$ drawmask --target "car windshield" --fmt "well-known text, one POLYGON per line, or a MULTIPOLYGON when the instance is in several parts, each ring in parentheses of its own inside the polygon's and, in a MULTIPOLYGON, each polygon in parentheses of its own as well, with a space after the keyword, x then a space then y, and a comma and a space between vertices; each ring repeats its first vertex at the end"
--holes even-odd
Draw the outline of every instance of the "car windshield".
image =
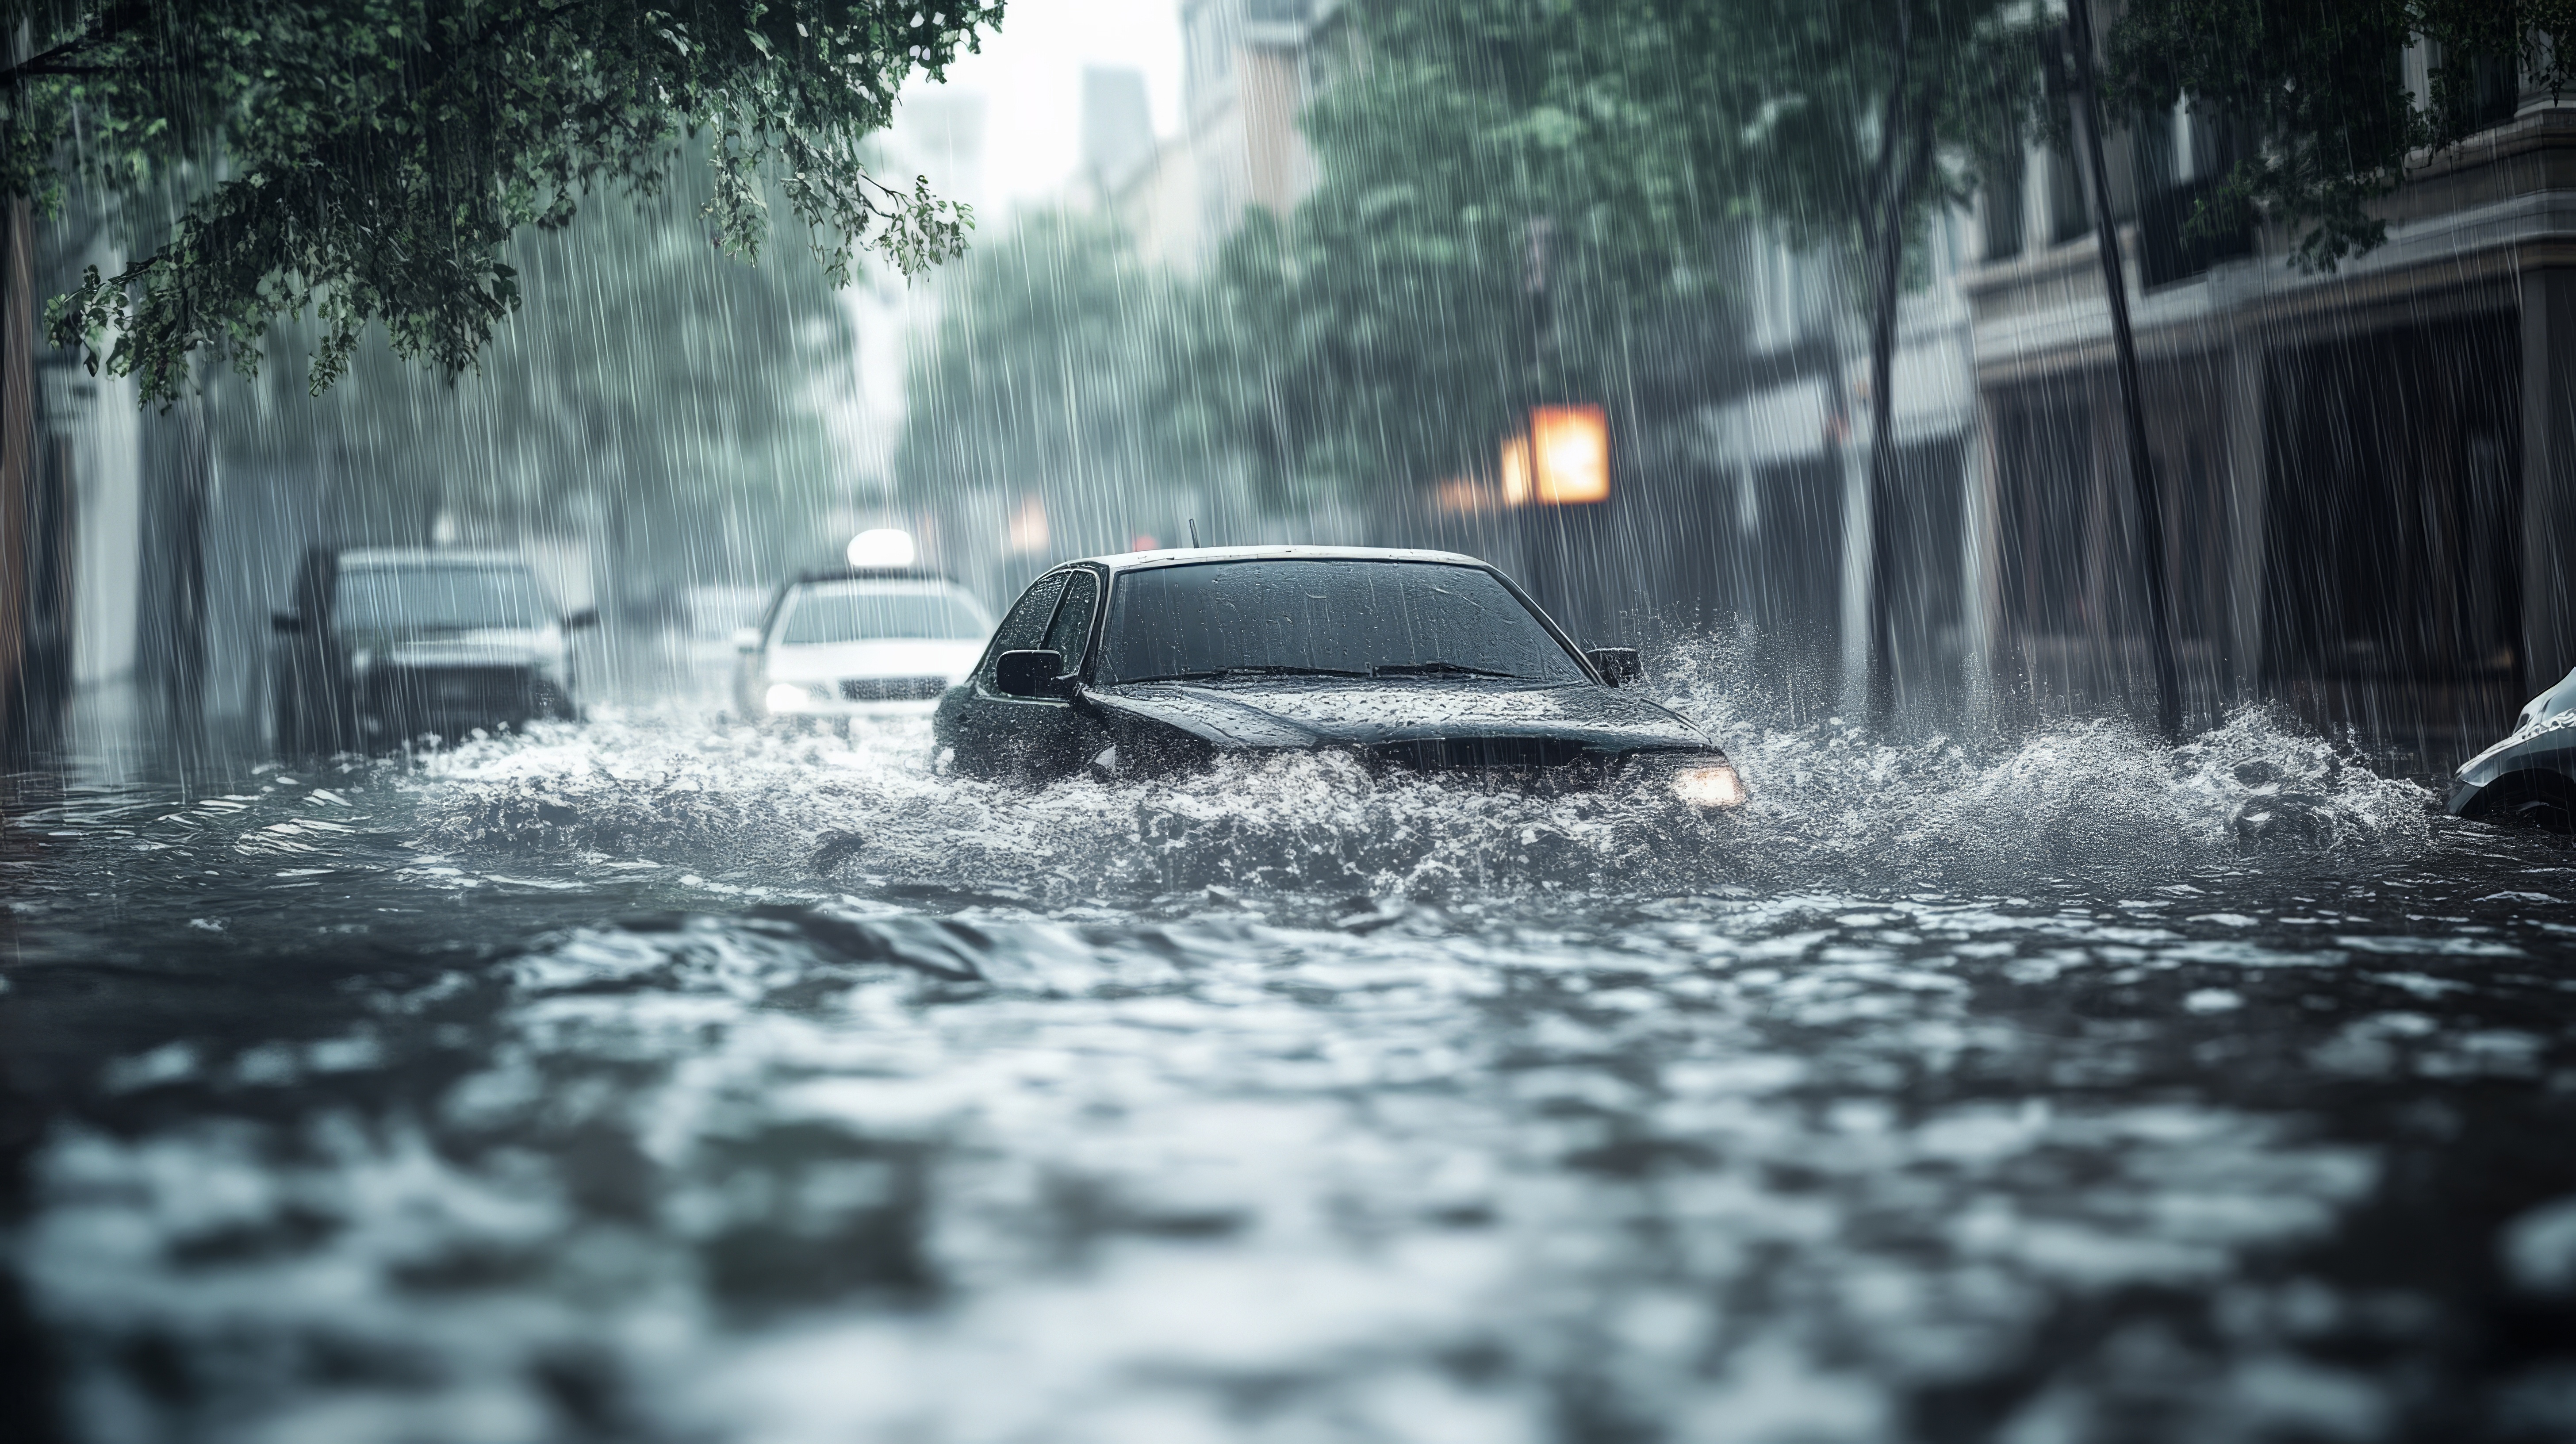
POLYGON ((1127 573, 1115 582, 1100 676, 1105 683, 1268 674, 1514 678, 1562 685, 1588 680, 1581 666, 1501 580, 1482 568, 1438 563, 1285 559, 1179 565, 1127 573))
POLYGON ((897 590, 845 587, 807 587, 792 599, 780 640, 785 646, 885 640, 982 640, 991 630, 991 621, 971 599, 951 591, 925 589, 897 590))
POLYGON ((351 566, 340 573, 333 603, 336 625, 348 631, 392 631, 496 628, 529 629, 545 626, 557 616, 554 603, 527 568, 503 564, 432 564, 351 566))

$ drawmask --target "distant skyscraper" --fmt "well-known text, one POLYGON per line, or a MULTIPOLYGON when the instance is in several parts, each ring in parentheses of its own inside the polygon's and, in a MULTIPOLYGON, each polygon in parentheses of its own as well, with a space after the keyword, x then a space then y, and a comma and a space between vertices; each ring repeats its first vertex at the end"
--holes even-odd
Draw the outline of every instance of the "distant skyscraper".
POLYGON ((1183 34, 1183 101, 1180 134, 1121 166, 1102 165, 1111 153, 1125 161, 1128 151, 1089 151, 1128 131, 1112 125, 1120 105, 1114 85, 1086 86, 1086 147, 1094 187, 1150 258, 1182 266, 1193 266, 1225 239, 1252 205, 1287 213, 1314 188, 1314 163, 1298 123, 1318 84, 1314 54, 1339 0, 1178 0, 1183 34))

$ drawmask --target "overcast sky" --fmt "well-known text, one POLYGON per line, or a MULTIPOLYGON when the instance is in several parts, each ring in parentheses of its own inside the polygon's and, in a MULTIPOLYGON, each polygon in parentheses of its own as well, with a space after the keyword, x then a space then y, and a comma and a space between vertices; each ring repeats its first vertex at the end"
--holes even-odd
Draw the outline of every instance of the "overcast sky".
POLYGON ((1079 166, 1081 75, 1087 65, 1128 66, 1144 72, 1157 135, 1169 135, 1177 128, 1181 61, 1178 0, 1012 0, 1003 29, 985 39, 983 54, 968 57, 950 69, 947 90, 980 94, 986 101, 987 126, 983 178, 989 204, 1002 208, 1051 195, 1076 175, 1079 166))

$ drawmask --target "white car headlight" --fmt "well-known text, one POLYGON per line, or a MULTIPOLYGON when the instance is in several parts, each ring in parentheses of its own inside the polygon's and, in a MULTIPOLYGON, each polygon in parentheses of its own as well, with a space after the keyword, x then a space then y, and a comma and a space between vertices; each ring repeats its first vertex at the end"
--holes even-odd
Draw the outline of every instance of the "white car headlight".
POLYGON ((1740 778, 1729 762, 1717 762, 1677 768, 1667 776, 1667 787, 1676 799, 1697 809, 1731 809, 1746 802, 1747 792, 1740 778))
POLYGON ((821 699, 820 689, 803 685, 783 682, 771 685, 764 695, 765 705, 770 712, 783 712, 802 711, 809 702, 821 699))

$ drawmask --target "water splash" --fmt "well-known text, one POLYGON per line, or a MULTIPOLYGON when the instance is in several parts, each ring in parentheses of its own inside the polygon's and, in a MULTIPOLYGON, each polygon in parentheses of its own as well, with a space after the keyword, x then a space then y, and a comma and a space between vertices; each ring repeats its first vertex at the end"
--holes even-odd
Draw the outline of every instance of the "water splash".
POLYGON ((1898 745, 1832 720, 1791 727, 1767 720, 1715 652, 1682 653, 1660 670, 1659 697, 1727 743, 1755 796, 1742 815, 1706 818, 1637 793, 1539 797, 1463 783, 1381 778, 1331 753, 1230 759, 1204 774, 1135 784, 1078 777, 1037 790, 935 775, 925 726, 873 730, 858 741, 618 721, 469 746, 429 758, 419 775, 425 834, 443 847, 618 856, 650 848, 738 881, 827 883, 917 896, 942 888, 1056 908, 1176 897, 1205 891, 1312 899, 1392 898, 1437 905, 1533 892, 1687 895, 1727 889, 1969 887, 2008 892, 2075 875, 2144 886, 2258 852, 2399 857, 2425 843, 2430 797, 2411 783, 2377 776, 2345 751, 2250 708, 2180 749, 2154 746, 2118 722, 2061 723, 2017 739, 1939 737, 1898 745))
MULTIPOLYGON (((70 918, 87 882, 161 866, 159 955, 218 979, 246 946, 272 965, 98 1066, 93 1092, 35 1155, 31 1209, 10 1253, 95 1438, 1040 1440, 1194 1438, 1901 1440, 1941 1427, 2008 1437, 2403 1437, 2407 1397, 2348 1361, 2373 1347, 2433 1356, 2455 1317, 2420 1285, 2346 1283, 2320 1255, 2469 1205, 2392 1186, 2425 1174, 2383 1120, 2442 1107, 2461 1148, 2531 1120, 2465 1106, 2492 1089, 2576 1076, 2563 992, 2540 966, 2566 914, 2552 859, 2430 815, 2426 796, 2258 713, 2169 751, 2104 723, 1885 746, 1832 723, 1787 725, 1711 654, 1666 659, 1660 693, 1728 741, 1757 792, 1743 816, 1710 822, 1617 795, 1546 798, 1379 778, 1332 756, 1243 760, 1201 777, 1021 790, 939 775, 919 727, 842 740, 635 714, 248 788, 180 808, 97 808, 96 873, 61 875, 44 918, 70 918), (303 888, 294 939, 265 900, 303 888)), ((2508 1256, 2532 1277, 2555 1234, 2528 1225, 2508 1256)))

